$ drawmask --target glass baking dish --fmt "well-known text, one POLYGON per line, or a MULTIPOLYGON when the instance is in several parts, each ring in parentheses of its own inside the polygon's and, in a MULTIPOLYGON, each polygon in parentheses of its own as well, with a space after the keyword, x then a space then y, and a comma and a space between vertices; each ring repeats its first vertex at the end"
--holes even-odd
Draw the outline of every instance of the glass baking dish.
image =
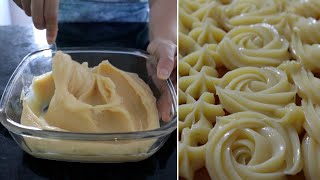
POLYGON ((137 73, 150 87, 157 100, 164 94, 168 97, 170 116, 170 121, 163 121, 159 116, 160 128, 146 131, 121 133, 79 133, 45 130, 22 125, 20 121, 22 109, 22 103, 21 98, 28 95, 33 78, 47 72, 51 71, 51 60, 55 51, 50 49, 43 49, 27 55, 18 66, 11 77, 5 89, 0 102, 1 123, 7 128, 11 135, 20 147, 26 152, 33 156, 40 158, 65 161, 88 162, 128 162, 139 161, 147 158, 157 152, 176 128, 176 93, 171 80, 163 81, 156 80, 156 62, 154 58, 142 51, 131 49, 112 49, 106 50, 100 49, 78 48, 60 49, 73 57, 73 59, 79 62, 88 62, 89 67, 96 66, 103 60, 108 59, 110 63, 120 69, 131 72, 137 73), (158 84, 162 84, 161 89, 158 84))

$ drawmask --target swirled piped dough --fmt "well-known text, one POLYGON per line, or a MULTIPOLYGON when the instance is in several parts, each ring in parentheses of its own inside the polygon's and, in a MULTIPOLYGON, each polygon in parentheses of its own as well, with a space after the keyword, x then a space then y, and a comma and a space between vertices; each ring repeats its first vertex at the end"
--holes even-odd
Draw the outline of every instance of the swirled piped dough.
POLYGON ((316 19, 320 18, 320 1, 316 0, 294 0, 289 3, 288 2, 287 12, 289 12, 301 15, 305 17, 311 17, 316 19))
POLYGON ((320 85, 320 79, 315 77, 311 71, 306 69, 301 63, 294 61, 287 61, 285 62, 279 66, 279 69, 281 69, 286 72, 297 88, 297 93, 301 98, 306 99, 313 100, 311 101, 315 104, 319 104, 320 106, 320 97, 319 93, 320 85))
POLYGON ((179 143, 179 176, 184 178, 188 180, 192 180, 196 171, 205 166, 205 156, 206 144, 208 139, 208 135, 207 131, 203 131, 203 129, 196 129, 184 128, 182 131, 181 136, 181 140, 179 143))
POLYGON ((216 180, 235 179, 260 179, 264 180, 277 179, 286 179, 286 175, 292 175, 298 173, 302 168, 302 162, 299 137, 293 126, 283 126, 279 123, 268 119, 261 119, 245 112, 241 112, 227 116, 218 118, 215 126, 210 133, 208 141, 206 145, 206 167, 211 178, 216 180))
MULTIPOLYGON (((215 17, 219 14, 216 13, 219 13, 220 7, 218 2, 209 0, 205 0, 203 3, 203 5, 196 11, 192 13, 192 16, 197 18, 199 21, 203 22, 207 19, 211 19, 211 20, 215 21, 215 17)), ((216 25, 220 24, 218 23, 220 22, 215 22, 216 25)))
POLYGON ((301 104, 305 117, 304 127, 308 134, 316 141, 320 144, 320 131, 319 133, 320 125, 320 97, 319 93, 320 87, 320 80, 314 76, 310 70, 306 70, 301 64, 297 62, 291 61, 292 62, 287 62, 283 64, 279 67, 285 70, 288 74, 298 89, 297 93, 302 99, 301 104))
POLYGON ((288 82, 288 78, 285 72, 273 67, 262 68, 250 67, 244 67, 229 72, 222 77, 219 84, 216 88, 219 99, 221 104, 229 113, 233 113, 245 111, 251 111, 258 112, 277 119, 283 123, 281 124, 291 124, 296 128, 298 132, 301 132, 302 124, 304 119, 304 115, 301 108, 295 105, 296 87, 292 84, 288 82))
POLYGON ((201 95, 205 92, 215 93, 216 91, 215 87, 214 85, 218 83, 219 79, 215 77, 210 75, 211 69, 212 68, 207 67, 203 67, 200 72, 193 70, 189 76, 184 76, 179 78, 179 89, 180 89, 185 93, 189 94, 191 96, 195 99, 199 99, 201 95))
POLYGON ((291 14, 286 12, 282 12, 282 13, 271 15, 266 17, 262 22, 262 23, 266 23, 272 25, 273 27, 277 29, 278 33, 289 41, 291 40, 291 35, 294 27, 298 27, 296 23, 301 17, 294 14, 291 14))
POLYGON ((197 72, 201 72, 205 68, 206 68, 205 72, 206 74, 214 77, 218 77, 218 73, 216 69, 216 61, 220 62, 219 61, 219 57, 214 50, 216 48, 209 45, 206 45, 200 49, 189 54, 184 57, 181 57, 179 61, 179 75, 180 77, 184 76, 188 76, 196 73, 197 72))
POLYGON ((204 22, 197 22, 193 23, 193 29, 189 32, 188 36, 193 38, 200 46, 202 46, 206 44, 217 44, 222 40, 226 33, 226 32, 214 25, 214 22, 210 19, 205 19, 204 22))
POLYGON ((304 127, 306 131, 313 139, 315 141, 319 144, 320 144, 320 134, 319 130, 320 126, 320 106, 319 104, 315 104, 311 101, 313 100, 302 100, 302 107, 304 111, 305 115, 305 119, 304 127))
POLYGON ((187 127, 192 128, 201 128, 205 127, 205 130, 209 128, 209 132, 213 125, 211 125, 215 122, 216 118, 216 116, 220 116, 224 115, 224 112, 221 105, 215 105, 215 98, 213 93, 206 92, 201 95, 202 96, 198 99, 200 100, 196 100, 188 94, 187 97, 186 103, 179 106, 179 130, 181 131, 185 128, 187 127))
POLYGON ((294 38, 299 38, 299 41, 300 39, 302 43, 311 44, 309 45, 315 44, 319 44, 320 42, 320 34, 319 30, 320 26, 320 21, 317 20, 312 18, 307 18, 296 16, 290 16, 293 18, 294 22, 293 24, 292 22, 292 29, 293 29, 291 34, 296 36, 298 36, 294 38))
POLYGON ((188 55, 188 54, 193 52, 199 49, 200 49, 200 47, 196 42, 195 40, 185 34, 184 34, 180 32, 179 33, 179 52, 182 57, 188 55))
POLYGON ((182 8, 179 11, 179 32, 182 33, 187 34, 192 30, 192 26, 194 22, 198 22, 199 20, 196 18, 190 15, 187 11, 182 8))
POLYGON ((319 169, 320 165, 320 144, 318 143, 311 137, 306 134, 302 142, 302 150, 304 162, 304 169, 303 167, 304 175, 307 180, 316 180, 320 177, 320 173, 319 169))
POLYGON ((218 18, 225 29, 230 30, 238 26, 245 25, 249 25, 261 23, 268 17, 278 13, 282 11, 285 7, 286 3, 286 0, 235 0, 231 3, 219 9, 222 9, 219 15, 220 18, 218 18))
POLYGON ((191 13, 197 10, 201 7, 201 3, 197 2, 199 1, 182 0, 180 1, 179 2, 179 8, 187 12, 187 13, 191 13))
MULTIPOLYGON (((303 43, 300 36, 295 32, 292 36, 291 50, 294 58, 295 58, 305 66, 306 68, 312 70, 310 71, 320 72, 320 44, 310 44, 303 43)), ((305 32, 309 34, 311 33, 312 35, 312 32, 305 32)), ((320 41, 318 42, 319 43, 320 43, 320 41)))
POLYGON ((246 66, 264 67, 265 66, 277 66, 285 60, 290 60, 290 55, 288 51, 289 45, 288 41, 280 36, 276 29, 272 26, 267 24, 256 24, 258 25, 244 26, 240 26, 235 28, 226 34, 224 38, 218 46, 217 51, 221 57, 223 64, 230 70, 246 66))
POLYGON ((204 161, 211 179, 294 179, 301 174, 303 164, 306 179, 319 179, 318 166, 315 161, 318 157, 316 145, 304 152, 305 158, 301 159, 298 133, 301 138, 306 133, 318 147, 320 136, 320 97, 319 93, 320 87, 319 75, 320 69, 319 61, 320 57, 320 26, 319 15, 320 9, 318 0, 181 0, 179 6, 182 13, 179 46, 180 53, 179 68, 179 109, 180 113, 179 128, 179 176, 186 179, 203 178, 202 170, 204 161), (221 106, 228 116, 216 117, 219 113, 210 114, 208 109, 214 109, 221 106), (200 94, 208 94, 218 95, 215 103, 208 105, 207 97, 200 94), (283 156, 271 157, 278 154, 272 152, 276 148, 270 143, 279 142, 277 148, 281 151, 283 156), (250 128, 244 128, 240 125, 245 119, 250 120, 250 128), (221 132, 228 123, 234 123, 232 130, 221 132), (205 136, 212 125, 214 127, 208 137, 205 136), (208 116, 215 120, 207 121, 208 116), (291 140, 286 142, 288 135, 291 140), (261 125, 266 127, 257 128, 261 125), (266 159, 257 158, 259 156, 266 159))
MULTIPOLYGON (((156 106, 156 100, 147 84, 146 84, 135 74, 122 71, 111 65, 108 61, 104 61, 94 68, 89 68, 87 63, 80 64, 72 60, 70 56, 58 51, 52 60, 52 71, 43 75, 34 78, 31 87, 31 92, 23 101, 23 110, 21 118, 21 124, 47 130, 94 133, 127 132, 139 131, 155 129, 159 127, 159 123, 158 112, 156 106)), ((92 142, 60 140, 37 139, 26 137, 26 141, 29 147, 35 152, 51 152, 59 154, 76 154, 81 155, 104 154, 119 154, 142 153, 147 151, 150 146, 151 141, 142 141, 135 144, 133 142, 119 143, 124 146, 115 153, 114 150, 119 148, 119 144, 92 142), (77 147, 77 153, 70 147, 77 147)))
POLYGON ((179 105, 179 130, 181 134, 181 140, 179 143, 179 175, 187 179, 193 179, 195 171, 203 167, 205 163, 204 158, 205 160, 205 145, 207 141, 209 132, 212 128, 217 116, 223 116, 224 112, 221 105, 215 105, 215 98, 213 93, 205 92, 201 96, 197 101, 187 94, 186 104, 179 105))

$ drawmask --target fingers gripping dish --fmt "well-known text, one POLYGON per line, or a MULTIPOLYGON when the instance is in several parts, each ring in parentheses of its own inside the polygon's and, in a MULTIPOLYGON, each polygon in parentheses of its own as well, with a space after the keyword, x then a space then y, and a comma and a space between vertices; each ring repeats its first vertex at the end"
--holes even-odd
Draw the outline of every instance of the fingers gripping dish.
MULTIPOLYGON (((24 125, 31 126, 42 129, 73 132, 99 133, 118 132, 129 132, 155 129, 159 127, 158 112, 156 106, 156 100, 148 86, 135 74, 122 71, 111 65, 108 61, 104 61, 94 68, 89 68, 87 63, 80 64, 72 60, 70 56, 61 52, 57 52, 52 61, 52 71, 43 75, 34 78, 31 88, 31 94, 23 99, 23 110, 20 122, 24 125)), ((33 148, 43 152, 45 148, 50 148, 57 151, 70 151, 65 154, 82 153, 86 154, 105 153, 115 151, 119 154, 126 154, 132 151, 137 152, 146 152, 151 145, 153 141, 146 140, 138 142, 128 142, 119 144, 69 141, 59 141, 30 138, 25 138, 29 148, 33 148)))

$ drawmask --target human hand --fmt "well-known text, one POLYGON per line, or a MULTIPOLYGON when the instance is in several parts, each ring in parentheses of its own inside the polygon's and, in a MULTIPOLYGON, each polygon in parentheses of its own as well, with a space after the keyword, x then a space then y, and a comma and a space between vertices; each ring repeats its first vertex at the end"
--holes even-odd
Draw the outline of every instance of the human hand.
POLYGON ((58 28, 58 12, 59 0, 14 0, 14 1, 19 7, 25 11, 26 15, 31 16, 35 27, 41 30, 46 29, 46 36, 48 44, 51 44, 55 42, 57 36, 58 28))
POLYGON ((176 53, 177 47, 174 43, 169 40, 159 39, 153 39, 148 46, 147 51, 158 59, 157 71, 157 75, 159 79, 164 80, 168 79, 176 66, 176 53))
POLYGON ((172 105, 174 105, 171 98, 170 91, 167 87, 166 79, 170 78, 173 84, 176 92, 177 71, 176 68, 177 67, 176 56, 176 45, 169 41, 157 39, 150 43, 147 49, 148 52, 157 58, 158 62, 158 65, 152 64, 147 64, 148 74, 152 76, 153 81, 161 93, 161 97, 159 99, 157 103, 158 110, 162 120, 166 122, 170 120, 171 114, 171 109, 172 105), (157 75, 152 75, 152 72, 157 72, 157 75))

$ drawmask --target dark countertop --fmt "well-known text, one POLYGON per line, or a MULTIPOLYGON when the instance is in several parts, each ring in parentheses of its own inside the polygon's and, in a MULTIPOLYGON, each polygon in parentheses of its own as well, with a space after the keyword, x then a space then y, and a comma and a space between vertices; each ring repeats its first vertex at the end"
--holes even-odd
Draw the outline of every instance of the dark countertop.
MULTIPOLYGON (((8 131, 0 124, 0 180, 13 179, 95 179, 176 179, 177 175, 177 169, 176 165, 177 161, 177 145, 176 131, 173 132, 168 140, 160 150, 153 156, 143 161, 135 163, 102 164, 75 163, 54 161, 34 158, 21 150, 11 137, 8 131)), ((97 24, 59 24, 59 37, 57 40, 58 47, 82 46, 95 46, 104 47, 113 46, 145 49, 147 43, 147 28, 146 24, 123 24, 113 23, 111 24, 103 23, 97 24)), ((6 84, 16 67, 25 55, 45 45, 41 43, 44 40, 35 35, 32 25, 29 26, 0 26, 0 95, 2 96, 6 84)))

